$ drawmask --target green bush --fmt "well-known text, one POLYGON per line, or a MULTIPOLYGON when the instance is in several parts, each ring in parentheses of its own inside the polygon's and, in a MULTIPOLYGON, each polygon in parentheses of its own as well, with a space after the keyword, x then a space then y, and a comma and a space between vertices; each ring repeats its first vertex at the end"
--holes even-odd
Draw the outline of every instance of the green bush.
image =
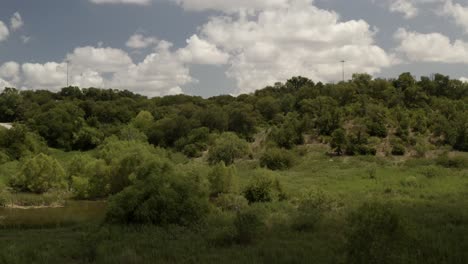
POLYGON ((27 191, 37 193, 43 193, 53 189, 64 189, 67 187, 66 174, 64 170, 57 160, 44 154, 40 154, 32 158, 25 160, 22 165, 19 173, 14 177, 10 179, 10 184, 14 187, 22 191, 27 191))
POLYGON ((332 209, 331 203, 331 199, 320 190, 311 190, 302 194, 297 207, 297 210, 292 220, 292 225, 294 229, 299 231, 310 230, 314 229, 319 221, 322 219, 324 214, 332 209))
POLYGON ((271 148, 265 151, 260 158, 260 165, 269 169, 274 170, 284 170, 288 169, 292 167, 294 162, 294 155, 289 151, 285 149, 271 148))
POLYGON ((346 245, 346 263, 355 264, 367 263, 372 264, 387 264, 399 263, 396 255, 404 239, 404 232, 398 216, 394 213, 392 209, 385 205, 377 203, 366 203, 360 207, 348 217, 348 229, 346 233, 347 242, 346 245))
POLYGON ((199 181, 199 178, 192 175, 187 175, 170 171, 162 172, 154 169, 149 172, 144 172, 148 175, 138 175, 137 178, 145 178, 126 188, 121 192, 114 196, 109 200, 108 209, 106 215, 106 222, 117 224, 151 224, 164 226, 173 224, 178 225, 190 225, 200 220, 207 214, 209 209, 208 194, 199 181))
POLYGON ((234 167, 231 166, 227 167, 225 166, 224 162, 220 162, 212 168, 211 172, 209 173, 208 178, 210 185, 210 196, 217 196, 221 194, 234 193, 238 191, 238 181, 236 172, 234 167))
POLYGON ((405 155, 406 150, 404 146, 401 144, 396 144, 394 145, 393 145, 391 153, 396 156, 401 156, 405 155))
POLYGON ((211 164, 216 164, 222 161, 227 165, 231 165, 237 158, 241 158, 247 155, 249 151, 249 147, 248 143, 244 140, 240 138, 235 134, 230 132, 221 134, 219 138, 215 140, 214 145, 210 149, 208 155, 208 162, 211 164))
POLYGON ((448 168, 455 168, 459 169, 468 168, 468 158, 461 156, 450 157, 448 154, 443 154, 445 155, 442 155, 436 159, 436 163, 441 166, 448 168))
POLYGON ((250 202, 248 203, 263 202, 271 202, 273 199, 272 194, 272 190, 273 182, 271 178, 261 175, 259 175, 254 178, 246 188, 244 191, 244 197, 250 202))
POLYGON ((285 193, 278 179, 274 179, 269 173, 260 170, 255 173, 250 182, 243 192, 244 197, 251 203, 264 202, 269 202, 277 200, 283 200, 287 198, 285 193))
POLYGON ((215 205, 222 209, 222 210, 229 211, 236 211, 244 209, 248 207, 248 202, 245 197, 237 194, 233 194, 227 193, 229 194, 220 194, 214 201, 215 205))
POLYGON ((253 242, 258 239, 261 233, 262 229, 264 225, 258 213, 251 209, 243 211, 237 212, 234 222, 235 230, 236 230, 235 237, 236 241, 241 244, 249 244, 253 242))

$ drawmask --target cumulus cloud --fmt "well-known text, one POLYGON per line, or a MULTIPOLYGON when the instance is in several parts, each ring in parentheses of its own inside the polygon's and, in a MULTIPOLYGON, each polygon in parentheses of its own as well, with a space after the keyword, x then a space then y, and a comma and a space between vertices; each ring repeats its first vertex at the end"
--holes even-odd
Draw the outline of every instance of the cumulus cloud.
MULTIPOLYGON (((377 73, 384 67, 390 66, 394 63, 392 55, 387 54, 383 49, 374 44, 374 33, 366 22, 361 20, 340 21, 337 13, 317 8, 310 0, 289 0, 287 7, 280 6, 258 11, 254 16, 246 15, 241 12, 236 15, 219 16, 211 18, 209 22, 202 26, 198 38, 217 47, 222 51, 229 54, 229 68, 226 75, 236 80, 239 93, 251 92, 278 81, 284 81, 292 76, 301 75, 309 77, 317 81, 333 81, 341 78, 341 60, 346 60, 348 72, 367 72, 371 74, 377 73)), ((206 1, 212 3, 221 1, 206 1)), ((259 3, 267 1, 254 1, 259 3)))
POLYGON ((1 42, 7 39, 9 35, 9 31, 6 25, 1 21, 0 22, 0 42, 1 42))
POLYGON ((1 77, 0 80, 0 90, 2 90, 6 87, 13 87, 13 85, 7 81, 2 79, 1 77))
POLYGON ((187 40, 187 46, 179 50, 178 54, 182 61, 189 63, 196 64, 219 65, 226 64, 229 58, 229 54, 221 51, 213 44, 201 39, 197 35, 193 35, 190 39, 187 40))
POLYGON ((10 21, 10 23, 12 31, 15 31, 21 28, 24 24, 23 20, 19 12, 15 12, 11 18, 10 21))
POLYGON ((394 38, 400 42, 397 50, 405 55, 410 61, 419 62, 430 62, 453 63, 468 63, 468 43, 461 40, 456 40, 452 42, 448 37, 439 33, 434 33, 424 34, 416 32, 407 31, 406 29, 401 28, 395 33, 394 38))
POLYGON ((125 89, 130 89, 149 96, 156 96, 182 93, 182 86, 194 81, 190 75, 188 67, 178 60, 176 54, 170 50, 173 44, 162 40, 157 46, 154 53, 150 54, 140 63, 131 65, 126 71, 117 72, 109 83, 111 87, 125 89))
POLYGON ((66 63, 48 62, 44 64, 34 63, 26 63, 22 65, 23 84, 26 88, 35 89, 44 89, 51 90, 55 91, 62 87, 66 86, 66 80, 67 76, 66 71, 66 63))
POLYGON ((146 37, 141 34, 133 34, 126 43, 126 46, 133 49, 142 49, 147 48, 158 43, 158 39, 154 37, 146 37))
POLYGON ((392 0, 390 6, 390 11, 395 12, 401 13, 405 16, 404 17, 408 19, 417 16, 418 12, 418 10, 415 6, 413 2, 409 0, 392 0))
POLYGON ((15 79, 18 77, 20 69, 20 65, 18 63, 11 61, 9 62, 7 62, 0 66, 0 77, 3 78, 11 80, 15 79))
POLYGON ((73 53, 67 55, 66 57, 73 69, 80 72, 89 69, 97 72, 104 73, 115 72, 123 70, 129 67, 133 63, 131 58, 125 51, 118 49, 107 47, 106 48, 98 47, 87 46, 85 47, 79 47, 74 50, 73 53))
POLYGON ((76 48, 72 53, 68 54, 63 62, 31 63, 26 63, 20 66, 13 62, 6 63, 0 67, 0 77, 5 83, 15 76, 20 76, 16 80, 17 87, 24 89, 38 89, 57 90, 65 86, 67 82, 67 59, 69 63, 68 79, 70 85, 82 87, 89 87, 125 89, 149 96, 157 96, 182 93, 182 86, 191 82, 195 81, 190 75, 189 67, 179 56, 177 50, 172 51, 172 44, 166 41, 160 41, 152 52, 142 61, 135 64, 126 52, 118 49, 86 46, 76 48))
POLYGON ((455 23, 464 29, 465 33, 468 33, 468 6, 464 6, 460 4, 456 3, 455 2, 454 4, 452 0, 447 0, 443 8, 443 12, 442 13, 451 17, 452 17, 455 23))
POLYGON ((143 5, 147 5, 151 3, 151 0, 91 0, 89 1, 95 4, 130 4, 143 5))

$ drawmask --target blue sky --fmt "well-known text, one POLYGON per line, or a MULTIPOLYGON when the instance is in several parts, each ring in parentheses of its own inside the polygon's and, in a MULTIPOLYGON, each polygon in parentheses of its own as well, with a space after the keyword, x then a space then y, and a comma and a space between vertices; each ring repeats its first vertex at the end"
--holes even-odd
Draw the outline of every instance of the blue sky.
POLYGON ((12 86, 22 89, 43 89, 56 90, 67 84, 66 60, 69 64, 69 84, 85 87, 93 86, 107 88, 127 89, 150 96, 183 93, 206 96, 247 93, 278 81, 283 81, 295 75, 304 75, 316 81, 335 82, 341 78, 340 60, 346 60, 347 79, 354 72, 367 72, 376 77, 395 77, 402 72, 409 71, 417 76, 440 72, 456 78, 468 77, 466 66, 468 62, 468 2, 448 0, 236 0, 75 0, 71 1, 55 0, 0 0, 0 86, 12 86))

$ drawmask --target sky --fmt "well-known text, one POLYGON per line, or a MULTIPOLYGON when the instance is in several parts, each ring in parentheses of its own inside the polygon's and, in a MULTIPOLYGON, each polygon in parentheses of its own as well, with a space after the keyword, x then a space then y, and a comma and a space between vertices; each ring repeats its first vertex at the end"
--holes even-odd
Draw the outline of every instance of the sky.
POLYGON ((227 94, 235 95, 252 92, 296 76, 305 76, 317 82, 339 82, 342 78, 342 65, 340 61, 345 60, 345 78, 350 79, 353 73, 368 73, 377 78, 394 78, 403 72, 410 72, 417 77, 440 73, 468 82, 468 0, 210 0, 0 0, 0 87, 15 87, 19 89, 44 89, 56 91, 68 84, 85 88, 90 87, 124 89, 151 97, 182 93, 206 97, 227 94))

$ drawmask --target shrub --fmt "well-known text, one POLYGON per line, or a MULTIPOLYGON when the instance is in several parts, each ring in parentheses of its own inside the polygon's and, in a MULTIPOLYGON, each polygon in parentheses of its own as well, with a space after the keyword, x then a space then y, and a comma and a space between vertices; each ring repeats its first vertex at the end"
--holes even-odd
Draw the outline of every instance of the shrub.
POLYGON ((243 193, 245 198, 251 203, 264 202, 270 202, 276 200, 283 200, 287 198, 278 179, 274 179, 271 175, 260 170, 255 173, 248 186, 244 189, 243 193))
POLYGON ((405 154, 406 150, 404 146, 400 144, 396 144, 394 145, 393 145, 391 153, 393 154, 391 155, 399 156, 403 156, 405 154))
POLYGON ((273 182, 271 178, 265 176, 259 175, 261 176, 256 176, 250 183, 244 191, 244 197, 250 202, 248 203, 263 202, 271 202, 273 199, 272 194, 272 190, 273 182))
POLYGON ((216 164, 222 161, 227 165, 231 165, 236 158, 241 158, 248 154, 249 150, 248 143, 244 140, 239 138, 236 134, 229 132, 220 135, 219 139, 216 139, 214 145, 210 149, 208 155, 208 162, 211 164, 216 164))
POLYGON ((316 224, 321 220, 323 216, 327 211, 331 210, 331 202, 330 198, 325 195, 322 191, 318 190, 314 190, 303 193, 301 197, 298 204, 297 210, 292 220, 292 224, 293 228, 299 231, 308 230, 315 228, 316 224))
POLYGON ((414 176, 409 176, 400 182, 401 185, 407 187, 419 187, 418 179, 414 176))
POLYGON ((238 181, 235 169, 233 166, 227 167, 225 166, 224 162, 220 162, 212 168, 211 172, 209 173, 208 177, 210 184, 210 196, 217 196, 220 194, 235 193, 238 189, 238 181))
POLYGON ((248 202, 245 197, 237 194, 220 194, 216 199, 214 202, 219 207, 223 210, 230 211, 236 211, 244 209, 248 207, 248 202))
POLYGON ((125 189, 110 199, 106 216, 107 223, 126 224, 151 224, 164 226, 173 224, 178 225, 190 225, 200 220, 208 213, 209 205, 207 192, 201 185, 197 177, 169 171, 161 173, 157 170, 152 170, 149 174, 144 177, 141 175, 136 176, 144 179, 125 189))
POLYGON ((235 231, 236 229, 235 237, 236 241, 241 244, 248 244, 254 242, 259 236, 261 232, 262 226, 263 228, 263 223, 257 213, 251 209, 250 210, 242 211, 238 212, 234 221, 235 231))
POLYGON ((292 153, 289 151, 285 149, 271 148, 272 149, 267 149, 262 155, 260 158, 260 165, 269 169, 274 170, 283 170, 288 169, 292 167, 294 161, 294 157, 292 153))
POLYGON ((404 233, 399 218, 388 206, 377 203, 366 203, 360 207, 348 217, 348 229, 346 233, 347 242, 346 245, 346 255, 347 259, 346 263, 355 264, 365 263, 374 264, 398 263, 397 258, 395 255, 404 237, 404 233))
POLYGON ((44 154, 40 154, 32 158, 28 159, 22 164, 20 172, 16 177, 12 178, 10 182, 12 186, 23 191, 27 191, 37 193, 43 193, 53 189, 63 189, 67 187, 66 175, 64 170, 57 160, 44 154))
POLYGON ((464 168, 468 168, 468 159, 462 156, 459 156, 451 157, 447 154, 443 154, 445 155, 442 155, 436 159, 436 163, 441 166, 448 168, 456 168, 460 169, 464 168))
POLYGON ((336 130, 331 134, 332 138, 330 144, 330 145, 335 151, 338 155, 341 155, 345 150, 348 143, 347 140, 346 133, 344 129, 341 128, 336 130))

